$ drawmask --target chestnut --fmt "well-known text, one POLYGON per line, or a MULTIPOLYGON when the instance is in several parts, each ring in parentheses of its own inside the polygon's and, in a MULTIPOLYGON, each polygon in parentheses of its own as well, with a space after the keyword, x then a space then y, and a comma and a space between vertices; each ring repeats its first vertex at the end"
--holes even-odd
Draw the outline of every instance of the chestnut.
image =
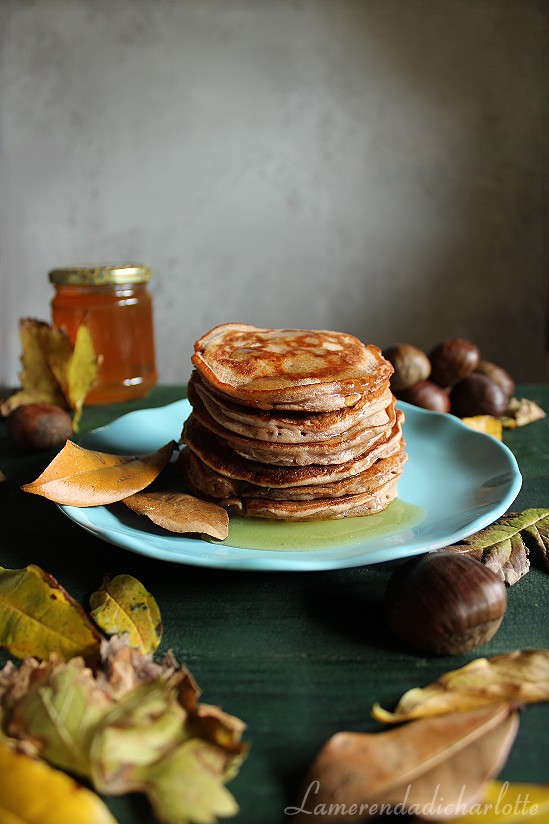
POLYGON ((459 417, 467 417, 481 415, 489 415, 495 417, 503 415, 507 409, 509 399, 501 387, 485 375, 475 372, 453 387, 450 394, 451 412, 459 417))
POLYGON ((420 349, 410 344, 400 343, 387 348, 383 352, 384 357, 393 365, 394 372, 391 378, 391 387, 395 393, 407 389, 417 383, 428 379, 431 371, 431 364, 426 354, 420 349))
POLYGON ((443 412, 450 412, 451 405, 449 395, 444 389, 430 381, 424 380, 397 394, 398 398, 413 405, 434 411, 443 412))
POLYGON ((432 349, 429 355, 431 366, 431 380, 440 386, 448 388, 452 386, 466 377, 474 371, 480 359, 480 353, 478 347, 473 343, 463 338, 452 338, 440 343, 432 349))
POLYGON ((515 391, 515 384, 513 380, 506 370, 499 366, 489 361, 481 359, 474 370, 475 373, 483 374, 499 386, 504 392, 508 399, 512 397, 515 391))
POLYGON ((384 609, 389 626, 398 637, 415 649, 440 655, 457 655, 489 641, 496 633, 503 619, 507 603, 506 585, 489 569, 476 559, 449 551, 438 551, 413 558, 399 566, 390 578, 385 592, 384 609))
POLYGON ((68 412, 55 404, 43 403, 28 403, 15 408, 6 418, 6 428, 8 439, 15 448, 22 452, 34 452, 54 448, 64 444, 71 436, 73 431, 72 420, 68 412))

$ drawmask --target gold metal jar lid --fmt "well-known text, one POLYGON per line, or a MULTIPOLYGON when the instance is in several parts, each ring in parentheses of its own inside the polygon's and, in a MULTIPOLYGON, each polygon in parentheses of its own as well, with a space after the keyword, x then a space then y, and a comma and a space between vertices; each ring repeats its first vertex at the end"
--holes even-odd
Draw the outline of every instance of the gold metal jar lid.
POLYGON ((52 284, 73 285, 98 285, 144 283, 151 279, 152 273, 149 267, 137 264, 114 264, 110 265, 70 266, 52 269, 49 273, 49 279, 52 284))

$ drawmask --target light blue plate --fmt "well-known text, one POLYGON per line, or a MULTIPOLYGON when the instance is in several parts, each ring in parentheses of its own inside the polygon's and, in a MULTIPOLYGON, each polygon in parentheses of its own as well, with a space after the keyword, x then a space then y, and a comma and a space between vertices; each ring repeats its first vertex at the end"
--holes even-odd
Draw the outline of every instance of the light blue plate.
MULTIPOLYGON (((421 508, 423 515, 420 523, 383 535, 362 540, 354 546, 331 546, 303 551, 283 551, 267 549, 246 549, 205 541, 196 536, 174 534, 161 529, 121 504, 83 508, 60 506, 61 510, 74 522, 103 540, 136 553, 158 559, 191 565, 229 569, 311 571, 351 567, 403 558, 455 543, 493 522, 506 512, 518 494, 522 480, 516 460, 508 448, 495 438, 472 430, 453 415, 431 412, 400 402, 399 406, 405 413, 404 433, 408 459, 398 483, 398 499, 421 508)), ((85 436, 80 443, 87 448, 118 454, 146 454, 154 451, 172 439, 179 440, 183 422, 191 410, 188 401, 182 400, 164 407, 132 412, 85 436)))

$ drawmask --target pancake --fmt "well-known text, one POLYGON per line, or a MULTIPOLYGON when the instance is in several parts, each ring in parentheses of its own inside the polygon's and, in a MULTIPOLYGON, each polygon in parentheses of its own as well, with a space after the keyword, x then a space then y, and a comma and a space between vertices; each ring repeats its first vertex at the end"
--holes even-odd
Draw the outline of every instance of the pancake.
POLYGON ((222 438, 218 437, 201 425, 199 421, 191 415, 184 424, 182 440, 190 450, 200 457, 205 464, 228 478, 244 481, 266 487, 284 488, 329 483, 351 477, 371 467, 376 460, 396 454, 400 449, 403 443, 402 435, 403 413, 397 409, 394 425, 383 441, 377 443, 367 451, 356 458, 341 464, 334 464, 298 466, 276 466, 250 460, 233 451, 222 438))
POLYGON ((248 498, 267 498, 271 500, 308 500, 346 496, 361 493, 374 492, 388 481, 401 475, 407 456, 403 443, 394 455, 375 460, 372 465, 364 470, 332 482, 286 487, 261 486, 256 484, 231 478, 218 472, 206 464, 190 449, 184 450, 181 455, 185 475, 193 489, 209 499, 226 499, 235 497, 248 498))
POLYGON ((223 399, 204 383, 198 372, 194 370, 189 381, 187 396, 194 409, 204 409, 222 427, 244 437, 276 443, 295 443, 318 442, 324 439, 343 434, 361 426, 365 429, 387 422, 386 410, 394 400, 390 387, 383 386, 370 400, 362 399, 352 407, 321 413, 312 413, 304 411, 266 411, 243 406, 227 398, 223 399))
POLYGON ((267 410, 276 409, 303 411, 329 411, 352 407, 362 399, 374 396, 389 381, 394 368, 383 356, 378 346, 364 344, 351 334, 322 330, 318 331, 259 328, 248 324, 228 323, 217 326, 196 342, 191 360, 205 383, 217 393, 235 399, 245 406, 267 410))
POLYGON ((337 436, 331 437, 319 442, 309 442, 301 444, 283 443, 272 443, 239 436, 218 425, 204 408, 195 407, 190 415, 199 421, 202 426, 225 441, 232 450, 243 457, 262 463, 284 466, 305 466, 311 464, 340 464, 354 459, 365 452, 377 442, 386 438, 396 420, 394 403, 385 411, 383 423, 365 430, 359 427, 337 436))
POLYGON ((233 498, 216 502, 223 506, 232 514, 236 514, 247 517, 273 520, 296 521, 324 520, 367 515, 382 511, 397 497, 397 479, 395 478, 373 492, 344 496, 336 498, 325 498, 303 501, 274 500, 247 498, 233 498))

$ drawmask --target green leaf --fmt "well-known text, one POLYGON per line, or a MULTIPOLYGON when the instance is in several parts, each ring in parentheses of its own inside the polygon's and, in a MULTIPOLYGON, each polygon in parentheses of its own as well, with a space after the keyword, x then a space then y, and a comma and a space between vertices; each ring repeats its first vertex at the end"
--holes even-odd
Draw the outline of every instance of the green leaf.
POLYGON ((237 772, 247 750, 240 740, 244 725, 240 720, 223 712, 220 708, 197 702, 199 691, 186 668, 177 665, 171 655, 160 664, 126 643, 126 636, 117 636, 102 645, 100 665, 92 672, 79 657, 66 663, 54 658, 43 664, 27 658, 19 668, 9 662, 0 673, 0 714, 5 735, 22 741, 51 764, 68 770, 88 779, 96 791, 110 796, 143 791, 158 808, 159 820, 172 824, 213 822, 217 815, 232 815, 238 807, 225 785, 237 772))
POLYGON ((34 564, 25 568, 12 570, 0 567, 0 646, 7 648, 12 655, 22 659, 29 656, 42 660, 49 658, 50 654, 55 653, 65 660, 81 654, 87 661, 94 661, 98 656, 101 637, 78 603, 71 597, 55 578, 34 564))
POLYGON ((489 526, 465 539, 464 543, 477 553, 476 557, 508 584, 512 585, 528 572, 530 567, 529 549, 536 551, 545 564, 549 566, 549 509, 541 508, 531 508, 501 518, 489 526))
POLYGON ((159 645, 162 633, 162 626, 159 608, 154 598, 137 579, 130 575, 118 575, 111 579, 106 575, 102 586, 90 596, 91 616, 102 630, 108 635, 128 633, 130 645, 145 653, 154 652, 159 645))
POLYGON ((467 543, 476 548, 484 548, 513 537, 523 530, 530 527, 541 519, 549 517, 549 509, 545 508, 531 508, 525 510, 520 513, 508 515, 501 518, 489 526, 478 532, 466 539, 467 543))
POLYGON ((14 709, 9 718, 8 729, 12 736, 33 740, 43 756, 53 765, 87 778, 91 771, 91 745, 99 725, 111 706, 111 702, 94 681, 91 671, 85 667, 81 658, 75 658, 65 664, 59 661, 43 666, 34 674, 32 686, 14 709))
POLYGON ((189 822, 196 824, 213 824, 220 817, 234 816, 240 810, 232 794, 223 785, 223 779, 227 766, 227 755, 207 742, 195 738, 185 742, 169 756, 156 764, 144 777, 148 795, 158 819, 163 824, 185 824, 189 822))

